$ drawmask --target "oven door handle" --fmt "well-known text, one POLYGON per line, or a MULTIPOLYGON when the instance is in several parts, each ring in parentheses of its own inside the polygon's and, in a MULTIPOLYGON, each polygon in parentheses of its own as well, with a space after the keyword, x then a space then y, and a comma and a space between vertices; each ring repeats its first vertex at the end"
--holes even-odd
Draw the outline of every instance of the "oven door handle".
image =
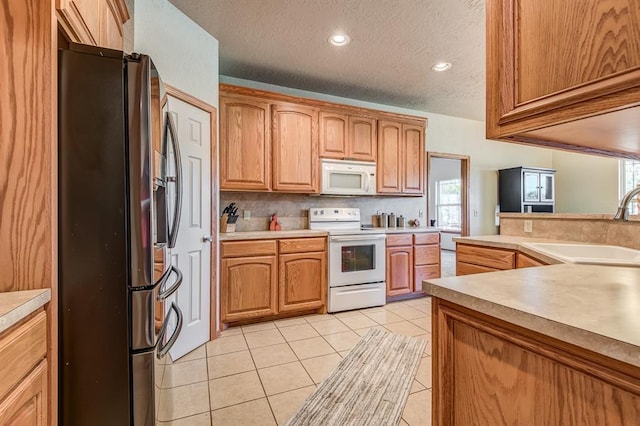
POLYGON ((362 235, 340 236, 330 236, 330 241, 335 242, 354 242, 365 241, 378 240, 382 240, 386 239, 386 235, 382 234, 376 235, 362 235))

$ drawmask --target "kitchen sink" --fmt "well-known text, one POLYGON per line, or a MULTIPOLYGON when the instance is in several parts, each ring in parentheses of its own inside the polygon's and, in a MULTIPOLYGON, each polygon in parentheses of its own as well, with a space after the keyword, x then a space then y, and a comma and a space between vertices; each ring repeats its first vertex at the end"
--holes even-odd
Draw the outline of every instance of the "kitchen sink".
POLYGON ((606 245, 571 243, 525 243, 522 245, 541 253, 569 263, 586 264, 610 265, 623 266, 636 266, 640 267, 640 251, 623 247, 606 245))

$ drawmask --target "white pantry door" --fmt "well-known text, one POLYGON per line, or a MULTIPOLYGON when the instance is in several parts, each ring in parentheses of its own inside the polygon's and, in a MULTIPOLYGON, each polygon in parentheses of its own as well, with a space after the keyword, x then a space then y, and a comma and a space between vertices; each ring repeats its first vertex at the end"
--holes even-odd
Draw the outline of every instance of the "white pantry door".
POLYGON ((211 182, 210 178, 211 164, 211 120, 210 113, 169 95, 168 108, 176 125, 182 164, 182 211, 176 245, 171 251, 171 263, 177 266, 183 274, 183 281, 172 300, 176 301, 184 317, 180 335, 169 353, 174 361, 210 340, 211 243, 206 237, 211 236, 211 182))

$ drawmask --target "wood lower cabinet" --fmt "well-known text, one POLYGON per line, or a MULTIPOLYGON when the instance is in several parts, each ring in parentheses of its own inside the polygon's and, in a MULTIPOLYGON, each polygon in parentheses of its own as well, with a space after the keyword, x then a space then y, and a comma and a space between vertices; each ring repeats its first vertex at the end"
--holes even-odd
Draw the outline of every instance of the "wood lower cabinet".
POLYGON ((422 195, 424 188, 424 126, 416 124, 382 120, 378 121, 378 151, 377 174, 377 192, 385 194, 408 195, 422 195))
POLYGON ((484 426, 507 425, 552 425, 619 426, 637 424, 640 413, 640 369, 532 331, 434 297, 433 304, 433 408, 432 425, 471 425, 484 426))
POLYGON ((519 251, 475 245, 456 243, 456 276, 513 269, 547 265, 547 263, 519 251))
POLYGON ((277 256, 242 257, 222 260, 221 300, 222 310, 222 321, 231 321, 271 315, 277 313, 277 256))
POLYGON ((41 310, 0 335, 0 401, 0 425, 44 425, 48 423, 49 412, 47 352, 47 322, 45 310, 41 310))
POLYGON ((318 113, 316 109, 302 106, 284 104, 272 106, 272 137, 273 189, 277 191, 307 193, 319 193, 319 172, 317 127, 318 123, 318 113))
POLYGON ((326 272, 327 268, 326 261, 326 252, 319 252, 315 253, 283 254, 279 255, 279 312, 297 311, 321 308, 326 300, 327 283, 326 272))
POLYGON ((516 251, 510 250, 493 248, 457 243, 456 248, 456 275, 464 275, 485 272, 492 272, 500 270, 506 270, 515 268, 516 251))
POLYGON ((561 0, 537 1, 533 0, 519 1, 489 0, 486 5, 487 27, 487 138, 622 157, 637 157, 640 145, 640 125, 638 120, 640 99, 640 3, 635 0, 616 0, 572 3, 561 0))
POLYGON ((415 234, 399 234, 387 236, 386 262, 387 273, 386 277, 387 285, 387 297, 391 297, 414 293, 418 294, 422 292, 422 279, 437 278, 441 276, 440 253, 440 233, 417 233, 415 234))
POLYGON ((221 321, 226 322, 240 322, 273 317, 280 314, 301 313, 325 310, 327 294, 327 254, 326 237, 309 237, 269 240, 223 241, 221 245, 221 321))
POLYGON ((269 190, 271 186, 271 137, 269 104, 242 97, 220 96, 220 137, 223 142, 220 146, 220 190, 269 190))
POLYGON ((70 41, 99 46, 119 50, 123 50, 123 25, 129 18, 126 4, 124 0, 56 0, 56 8, 58 20, 60 26, 70 41))

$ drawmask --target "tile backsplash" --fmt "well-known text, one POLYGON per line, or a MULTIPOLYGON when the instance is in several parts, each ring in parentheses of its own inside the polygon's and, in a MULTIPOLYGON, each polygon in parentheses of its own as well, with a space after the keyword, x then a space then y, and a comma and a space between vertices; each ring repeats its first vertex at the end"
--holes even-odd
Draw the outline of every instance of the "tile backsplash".
POLYGON ((272 214, 277 213, 283 230, 302 229, 308 228, 308 208, 337 207, 361 208, 361 223, 371 225, 373 216, 379 211, 387 213, 393 213, 397 216, 403 215, 407 220, 418 219, 422 225, 427 225, 426 197, 402 197, 380 196, 342 197, 318 196, 311 196, 303 194, 296 194, 245 192, 220 192, 220 206, 219 217, 224 207, 233 202, 237 203, 239 217, 236 228, 237 232, 268 230, 269 221, 272 214), (250 211, 250 219, 243 219, 244 211, 250 211), (419 217, 419 210, 423 210, 423 217, 419 217))

